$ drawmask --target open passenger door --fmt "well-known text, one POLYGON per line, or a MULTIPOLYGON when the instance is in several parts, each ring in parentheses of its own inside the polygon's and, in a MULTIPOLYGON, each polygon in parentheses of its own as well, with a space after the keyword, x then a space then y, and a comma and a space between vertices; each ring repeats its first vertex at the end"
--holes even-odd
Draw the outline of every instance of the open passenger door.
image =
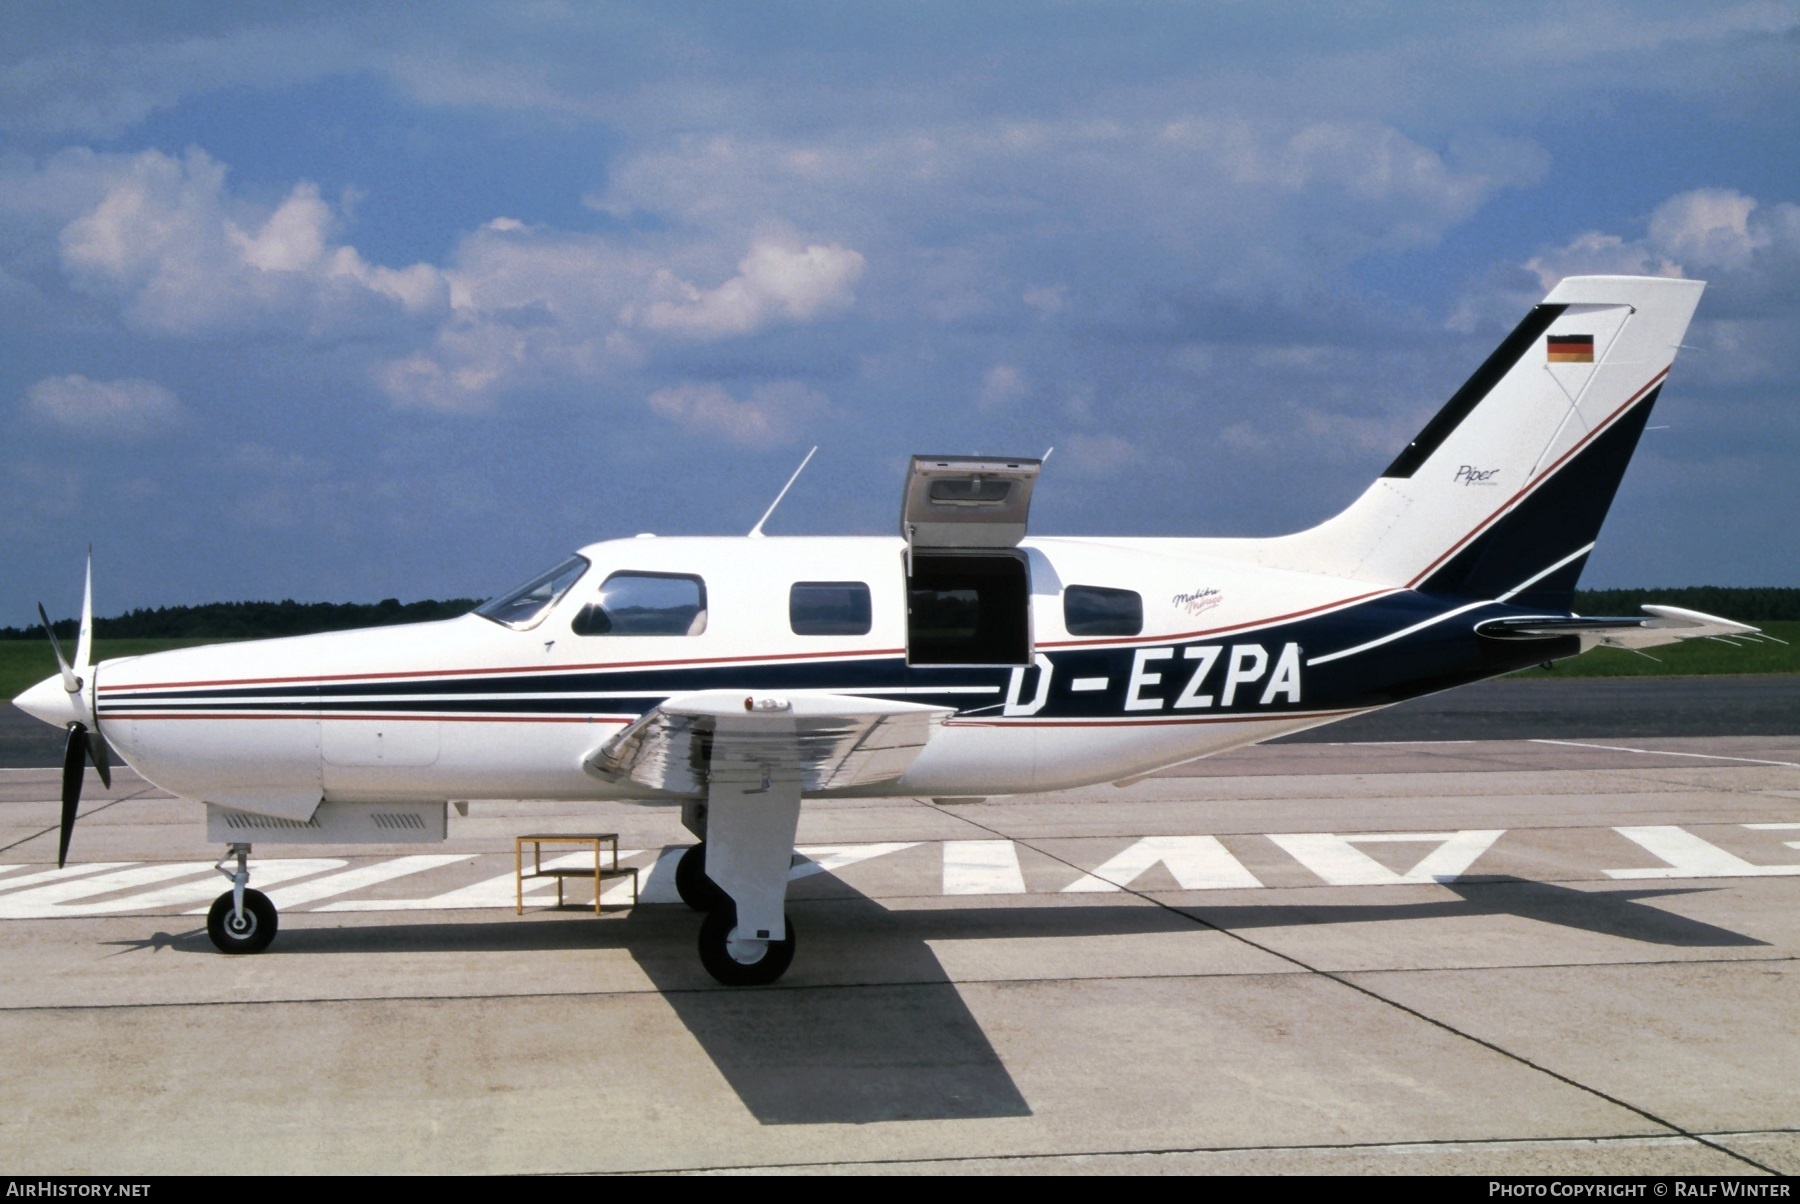
POLYGON ((1026 535, 1031 495, 1042 464, 1039 459, 914 456, 903 496, 902 533, 905 537, 908 599, 907 663, 917 665, 1028 665, 1032 663, 1029 564, 1017 545, 1026 535))

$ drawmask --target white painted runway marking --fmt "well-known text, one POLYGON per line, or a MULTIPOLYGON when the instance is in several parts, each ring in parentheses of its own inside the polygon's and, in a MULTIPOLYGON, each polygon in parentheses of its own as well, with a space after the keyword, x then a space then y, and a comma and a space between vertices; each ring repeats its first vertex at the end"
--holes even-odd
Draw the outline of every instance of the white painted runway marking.
POLYGON ((789 881, 823 872, 833 872, 854 864, 914 847, 921 842, 888 842, 863 845, 811 846, 795 849, 804 860, 789 869, 789 881))
MULTIPOLYGON (((638 901, 642 903, 677 903, 681 901, 675 885, 676 866, 686 846, 677 846, 663 851, 647 870, 640 868, 638 886, 638 901)), ((632 885, 629 879, 619 879, 607 886, 601 900, 603 905, 629 905, 632 899, 632 885)), ((621 852, 621 862, 637 854, 621 852)))
POLYGON ((0 914, 8 918, 44 918, 59 914, 81 914, 68 904, 69 900, 145 886, 179 877, 190 877, 199 872, 193 863, 142 865, 72 880, 67 878, 0 898, 0 914))
POLYGON ((1023 894, 1026 890, 1015 844, 1011 840, 947 841, 943 847, 942 890, 945 895, 1023 894))
MULTIPOLYGON (((788 876, 790 881, 824 872, 833 872, 846 866, 916 846, 919 842, 890 842, 864 845, 827 846, 809 846, 795 850, 803 859, 791 867, 788 876)), ((681 901, 675 882, 676 867, 689 846, 672 846, 664 850, 647 870, 639 869, 638 900, 642 903, 677 903, 681 901)), ((601 899, 604 905, 628 905, 632 898, 630 880, 622 879, 608 886, 601 899)), ((631 854, 621 852, 621 861, 631 854)))
POLYGON ((1198 836, 1160 836, 1141 839, 1094 870, 1063 889, 1065 893, 1118 891, 1159 863, 1164 864, 1183 890, 1259 888, 1263 885, 1213 836, 1198 836))
POLYGON ((59 869, 52 869, 24 875, 0 883, 0 892, 47 882, 65 881, 103 871, 127 867, 137 863, 125 862, 121 863, 91 863, 59 869))
MULTIPOLYGON (((1777 831, 1800 830, 1800 823, 1760 823, 1756 824, 1744 824, 1743 827, 1750 830, 1771 831, 1777 831)), ((1800 841, 1788 841, 1782 842, 1786 847, 1800 850, 1800 841)))
POLYGON ((1609 877, 1622 880, 1630 879, 1747 877, 1800 875, 1800 865, 1755 865, 1679 827, 1673 826, 1615 827, 1618 833, 1642 847, 1654 856, 1668 863, 1667 867, 1604 870, 1609 877))
POLYGON ((406 855, 391 861, 362 866, 269 893, 270 900, 279 909, 292 908, 412 874, 466 860, 462 854, 406 855))
MULTIPOLYGON (((125 862, 36 871, 0 880, 0 920, 148 912, 207 903, 229 887, 207 862, 145 864, 125 862), (122 896, 102 902, 80 902, 108 893, 122 896)), ((1500 829, 1451 832, 1350 834, 1312 833, 1267 834, 1267 838, 1332 887, 1456 882, 1504 833, 1500 829), (1401 842, 1437 845, 1406 872, 1392 870, 1365 852, 1363 845, 1401 842)), ((296 885, 267 892, 279 908, 345 912, 509 908, 515 901, 514 876, 509 872, 426 898, 338 900, 311 907, 317 901, 473 858, 467 854, 430 854, 390 858, 350 868, 339 859, 292 859, 251 862, 252 884, 262 890, 290 880, 296 885)), ((1147 837, 1137 841, 1064 889, 1068 893, 1120 891, 1160 863, 1187 890, 1260 888, 1263 884, 1212 835, 1147 837)), ((1800 877, 1800 865, 1751 863, 1678 826, 1615 828, 1666 865, 1603 871, 1612 879, 1800 877)), ((944 896, 1028 894, 1014 841, 942 841, 941 888, 944 896)), ((789 880, 841 870, 869 860, 917 847, 925 841, 802 847, 789 880)), ((688 846, 668 846, 640 871, 640 902, 678 903, 674 869, 688 846)), ((621 906, 630 904, 630 881, 622 879, 607 882, 602 903, 621 906)), ((592 864, 590 851, 546 859, 545 868, 586 868, 592 864)), ((1775 833, 1800 832, 1800 821, 1738 824, 1746 830, 1775 833)), ((540 906, 553 881, 526 882, 524 893, 540 906)), ((646 855, 643 850, 620 850, 621 863, 646 855)), ((1800 839, 1778 843, 1800 850, 1800 839)))
MULTIPOLYGON (((201 902, 206 905, 183 912, 189 915, 206 915, 217 896, 231 889, 231 883, 214 871, 211 863, 203 865, 203 876, 146 893, 91 906, 95 913, 129 911, 149 912, 201 902)), ((285 859, 273 862, 249 861, 250 885, 256 889, 345 867, 347 863, 341 859, 285 859)))
POLYGON ((1466 830, 1451 833, 1363 834, 1348 836, 1320 833, 1292 834, 1272 834, 1267 837, 1331 886, 1345 886, 1410 884, 1455 881, 1503 834, 1503 830, 1466 830), (1439 845, 1404 874, 1393 871, 1356 847, 1357 843, 1434 842, 1439 845))
POLYGON ((1478 742, 1472 739, 1461 739, 1459 740, 1423 740, 1401 741, 1370 741, 1320 742, 1327 747, 1365 747, 1456 745, 1472 744, 1478 742))
POLYGON ((1641 754, 1719 760, 1793 768, 1800 768, 1800 763, 1793 762, 1665 750, 1652 750, 1619 746, 1609 746, 1590 743, 1536 738, 1533 743, 1556 745, 1641 754))
MULTIPOLYGON (((514 907, 518 899, 519 886, 514 870, 509 869, 506 873, 486 879, 468 886, 423 899, 382 899, 344 900, 314 908, 317 912, 435 910, 514 907)), ((564 868, 593 867, 593 853, 589 850, 548 859, 541 863, 543 868, 564 868)), ((526 880, 523 884, 523 895, 535 902, 536 896, 555 887, 553 879, 526 880)))
MULTIPOLYGON (((95 915, 158 910, 166 907, 185 906, 203 899, 209 902, 229 887, 208 862, 147 865, 38 887, 0 897, 0 918, 16 919, 95 915), (72 900, 147 886, 180 878, 192 880, 98 903, 77 903, 72 900)), ((289 859, 249 862, 253 884, 282 882, 332 869, 343 868, 345 861, 332 859, 289 859)))

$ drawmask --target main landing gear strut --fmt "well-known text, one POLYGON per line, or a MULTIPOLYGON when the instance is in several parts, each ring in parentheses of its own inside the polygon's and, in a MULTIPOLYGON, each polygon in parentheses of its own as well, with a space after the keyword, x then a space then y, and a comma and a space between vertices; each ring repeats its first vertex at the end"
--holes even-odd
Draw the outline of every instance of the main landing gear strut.
POLYGON ((247 843, 232 843, 214 869, 232 882, 232 889, 219 896, 209 911, 207 925, 208 936, 219 951, 229 954, 249 954, 264 951, 275 937, 278 925, 277 910, 265 894, 247 887, 249 875, 247 862, 252 846, 247 843), (226 869, 226 864, 235 857, 236 871, 226 869))

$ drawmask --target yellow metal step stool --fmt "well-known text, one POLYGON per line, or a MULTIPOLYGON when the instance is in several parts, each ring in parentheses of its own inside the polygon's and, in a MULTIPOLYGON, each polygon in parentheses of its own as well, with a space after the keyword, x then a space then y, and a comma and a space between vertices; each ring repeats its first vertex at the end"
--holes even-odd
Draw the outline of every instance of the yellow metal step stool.
POLYGON ((638 868, 618 865, 618 837, 616 833, 595 834, 532 834, 515 837, 516 914, 523 914, 523 884, 526 879, 553 878, 557 881, 557 908, 563 908, 563 880, 570 878, 593 878, 595 893, 595 916, 601 915, 601 896, 605 878, 626 877, 631 878, 634 908, 638 900, 638 868), (594 853, 594 868, 576 867, 543 868, 541 853, 545 844, 588 845, 594 853), (526 843, 534 844, 533 867, 529 873, 524 870, 523 848, 526 843), (610 846, 610 864, 603 864, 602 845, 610 846))

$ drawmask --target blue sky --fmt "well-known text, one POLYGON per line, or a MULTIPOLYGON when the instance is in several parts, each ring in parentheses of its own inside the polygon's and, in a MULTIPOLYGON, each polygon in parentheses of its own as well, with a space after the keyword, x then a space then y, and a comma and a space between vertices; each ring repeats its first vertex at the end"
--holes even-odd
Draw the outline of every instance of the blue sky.
POLYGON ((892 532, 905 458, 914 452, 1032 454, 1056 446, 1033 513, 1037 533, 1270 534, 1314 524, 1349 502, 1556 278, 1589 270, 1680 273, 1712 283, 1583 583, 1800 585, 1800 156, 1800 0, 1734 4, 1268 5, 1253 4, 9 5, 0 28, 0 625, 77 606, 82 548, 96 545, 98 609, 261 597, 340 600, 492 594, 577 545, 615 535, 745 532, 810 445, 822 450, 769 527, 771 534, 892 532))

